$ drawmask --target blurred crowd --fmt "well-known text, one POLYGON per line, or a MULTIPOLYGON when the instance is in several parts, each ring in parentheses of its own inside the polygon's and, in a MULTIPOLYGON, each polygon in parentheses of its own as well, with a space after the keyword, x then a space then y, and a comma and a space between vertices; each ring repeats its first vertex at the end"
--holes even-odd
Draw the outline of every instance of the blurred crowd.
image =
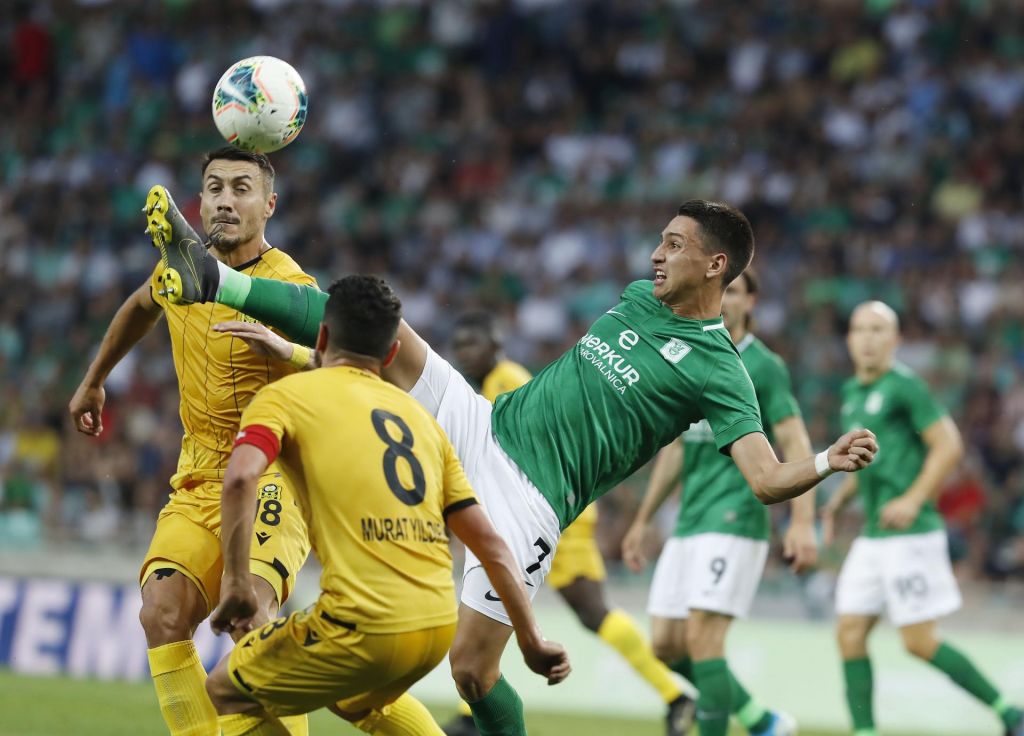
MULTIPOLYGON (((0 17, 0 212, 0 545, 63 542, 143 544, 166 494, 180 440, 174 372, 162 324, 110 376, 102 439, 76 436, 65 408, 119 302, 146 279, 154 263, 139 212, 149 185, 164 182, 197 225, 200 154, 221 144, 209 114, 213 84, 230 62, 254 54, 278 55, 296 65, 309 89, 309 121, 296 143, 273 156, 280 199, 267 236, 325 283, 345 272, 382 272, 396 283, 410 321, 440 346, 463 309, 488 307, 505 319, 510 356, 536 369, 576 340, 631 279, 650 276, 648 256, 681 200, 718 197, 741 207, 755 224, 762 289, 757 332, 786 359, 817 447, 837 430, 837 388, 850 373, 843 337, 851 306, 868 297, 883 298, 900 312, 904 333, 901 358, 924 375, 953 413, 970 446, 968 456, 940 499, 964 576, 1024 579, 1024 100, 1024 15, 995 0, 405 0, 170 0, 128 4, 96 0, 4 3, 0 17)), ((603 540, 609 554, 634 507, 641 484, 604 502, 603 540)))

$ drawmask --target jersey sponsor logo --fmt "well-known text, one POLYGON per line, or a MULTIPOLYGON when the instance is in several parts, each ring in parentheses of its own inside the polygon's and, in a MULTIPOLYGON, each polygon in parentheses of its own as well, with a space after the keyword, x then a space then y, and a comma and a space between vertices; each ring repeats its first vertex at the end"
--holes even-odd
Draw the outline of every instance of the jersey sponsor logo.
POLYGON ((303 646, 308 647, 315 644, 320 642, 320 639, 313 630, 308 630, 305 638, 303 646))
POLYGON ((392 542, 407 541, 429 543, 448 543, 444 522, 427 519, 406 517, 385 518, 363 517, 361 521, 362 538, 364 542, 392 542))
POLYGON ((260 546, 262 546, 271 538, 271 534, 261 531, 257 531, 255 534, 256 537, 260 546))
POLYGON ((639 341, 639 335, 635 332, 631 330, 625 330, 620 333, 618 343, 621 348, 628 351, 637 345, 639 341))
POLYGON ((884 396, 878 391, 874 391, 868 395, 864 405, 865 411, 869 414, 877 414, 882 408, 884 401, 884 396))
POLYGON ((625 330, 620 334, 619 339, 620 344, 625 343, 624 348, 615 348, 601 338, 589 333, 580 338, 578 343, 580 356, 598 369, 618 393, 625 394, 626 389, 640 381, 640 374, 626 358, 618 350, 630 350, 636 343, 628 336, 637 334, 629 330, 625 330))
POLYGON ((260 489, 258 497, 261 500, 276 499, 280 499, 281 494, 281 490, 279 486, 273 483, 270 483, 265 485, 260 489))
POLYGON ((692 347, 685 342, 677 338, 672 338, 664 344, 660 350, 660 354, 667 360, 676 365, 692 351, 692 347))

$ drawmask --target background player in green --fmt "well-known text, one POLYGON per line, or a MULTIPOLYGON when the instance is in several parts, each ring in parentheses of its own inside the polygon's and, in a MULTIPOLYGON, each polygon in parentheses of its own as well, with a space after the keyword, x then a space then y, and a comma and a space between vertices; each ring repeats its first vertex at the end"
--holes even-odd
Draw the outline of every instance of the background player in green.
POLYGON ((837 586, 838 642, 843 661, 848 704, 856 736, 876 736, 872 702, 873 680, 866 640, 884 608, 900 633, 907 651, 946 673, 955 683, 993 709, 1005 726, 1007 736, 1024 736, 1024 713, 1011 705, 964 654, 938 638, 935 620, 960 608, 961 598, 952 570, 943 520, 933 501, 963 454, 960 434, 943 407, 935 401, 923 380, 893 358, 898 342, 898 320, 894 311, 883 302, 872 301, 859 305, 852 314, 847 340, 856 375, 842 386, 841 424, 846 428, 868 428, 875 432, 884 451, 861 477, 848 476, 823 509, 825 542, 831 542, 835 514, 859 491, 865 514, 865 527, 852 546, 842 568, 837 586))
MULTIPOLYGON (((501 396, 494 407, 403 321, 398 335, 403 348, 384 378, 409 392, 435 415, 449 436, 493 523, 513 550, 532 593, 542 585, 561 532, 590 503, 629 476, 690 425, 706 417, 714 432, 716 447, 731 455, 759 499, 768 504, 799 496, 832 471, 857 471, 871 463, 878 446, 869 430, 850 432, 813 459, 780 464, 763 432, 755 392, 720 316, 723 290, 749 265, 755 247, 749 221, 736 209, 720 203, 694 200, 684 203, 665 228, 651 257, 654 280, 633 282, 623 291, 622 300, 594 323, 587 334, 525 386, 501 396)), ((233 306, 304 344, 313 342, 326 296, 316 289, 277 288, 275 282, 248 278, 216 264, 166 193, 154 206, 174 225, 167 237, 155 240, 165 265, 163 284, 171 301, 213 300, 233 306)), ((450 657, 453 675, 482 735, 526 733, 521 700, 500 673, 500 658, 512 630, 502 604, 475 558, 467 553, 458 628, 450 657)), ((713 676, 727 680, 725 668, 713 676)))
MULTIPOLYGON (((756 702, 728 670, 728 681, 716 689, 722 678, 707 678, 704 673, 725 668, 725 639, 734 617, 748 615, 767 557, 771 529, 768 509, 758 501, 734 463, 717 451, 710 426, 703 419, 659 452, 643 501, 622 546, 624 560, 636 573, 647 563, 641 548, 654 514, 683 478, 684 490, 675 531, 658 558, 647 609, 652 618, 652 640, 657 654, 687 679, 693 680, 700 691, 697 720, 701 733, 726 733, 730 712, 753 734, 760 736, 783 736, 795 733, 795 722, 785 713, 768 711, 756 702)), ((727 287, 722 303, 723 319, 753 383, 761 410, 762 422, 787 460, 812 456, 811 444, 790 385, 789 373, 783 362, 749 331, 758 285, 755 273, 749 268, 727 287)), ((792 519, 784 541, 784 554, 798 571, 813 565, 817 558, 814 491, 793 500, 792 519)))

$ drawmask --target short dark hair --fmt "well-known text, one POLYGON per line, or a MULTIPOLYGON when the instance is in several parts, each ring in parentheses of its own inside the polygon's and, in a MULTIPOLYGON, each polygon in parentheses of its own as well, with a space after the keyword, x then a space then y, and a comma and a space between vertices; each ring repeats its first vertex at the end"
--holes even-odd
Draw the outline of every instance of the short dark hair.
POLYGON ((701 200, 690 200, 680 206, 676 215, 689 217, 697 221, 703 235, 702 248, 705 253, 723 252, 727 255, 728 263, 723 276, 723 289, 743 272, 751 262, 754 251, 754 237, 751 225, 744 214, 736 208, 724 203, 701 200))
POLYGON ((383 360, 394 342, 402 314, 401 302, 388 283, 380 277, 365 275, 349 275, 334 282, 328 290, 329 297, 325 307, 324 320, 328 327, 328 341, 331 348, 383 360))
MULTIPOLYGON (((748 295, 757 295, 759 288, 759 279, 753 266, 748 266, 742 273, 739 278, 744 279, 748 295)), ((745 321, 744 326, 747 331, 752 331, 754 327, 753 313, 748 313, 745 317, 745 321)))
POLYGON ((747 288, 747 294, 756 295, 759 290, 759 278, 756 271, 753 266, 749 266, 742 272, 741 277, 745 280, 745 284, 747 288))
POLYGON ((467 329, 476 329, 486 334, 497 343, 501 343, 501 335, 497 321, 492 313, 484 311, 472 311, 464 313, 457 318, 454 324, 454 330, 467 329))
POLYGON ((273 191, 275 171, 266 154, 253 151, 248 151, 228 145, 209 152, 204 156, 202 167, 202 176, 205 180, 205 173, 209 165, 215 160, 246 161, 256 165, 263 176, 267 191, 273 191))

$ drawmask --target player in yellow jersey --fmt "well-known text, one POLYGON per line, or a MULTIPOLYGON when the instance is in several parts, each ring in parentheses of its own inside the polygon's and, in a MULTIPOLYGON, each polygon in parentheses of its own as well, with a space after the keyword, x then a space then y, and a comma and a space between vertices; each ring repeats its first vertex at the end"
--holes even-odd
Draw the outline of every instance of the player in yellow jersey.
POLYGON ((440 729, 423 706, 405 691, 440 662, 454 638, 457 609, 445 523, 477 555, 508 611, 527 664, 554 684, 569 674, 568 660, 562 646, 544 640, 534 620, 518 564, 480 507, 453 447, 437 421, 411 396, 381 379, 380 373, 397 355, 401 304, 388 285, 376 276, 348 276, 332 285, 317 343, 323 368, 281 380, 262 389, 245 410, 224 483, 222 502, 224 574, 221 603, 211 622, 216 630, 249 633, 213 672, 206 686, 220 714, 223 736, 286 734, 277 718, 327 707, 364 731, 385 736, 441 735, 440 729), (320 597, 314 606, 250 631, 259 604, 248 568, 249 543, 258 506, 259 479, 277 458, 287 475, 295 479, 295 492, 309 528, 312 546, 323 567, 320 597))
MULTIPOLYGON (((184 430, 177 471, 171 479, 172 496, 158 517, 156 530, 140 571, 143 603, 140 618, 147 639, 151 670, 164 719, 173 736, 207 733, 216 726, 216 714, 202 686, 206 676, 192 641, 195 630, 218 603, 222 565, 219 539, 221 486, 242 411, 262 386, 312 360, 307 348, 290 349, 295 367, 250 350, 243 338, 211 332, 211 324, 239 317, 238 311, 216 304, 173 305, 161 294, 160 267, 150 280, 135 291, 119 309, 69 407, 79 431, 96 437, 103 431, 104 381, 113 368, 162 316, 166 316, 180 393, 180 415, 184 430)), ((266 243, 263 230, 276 205, 273 169, 267 157, 228 147, 207 154, 202 168, 201 216, 210 240, 210 252, 220 261, 247 274, 302 284, 316 284, 288 255, 266 243)), ((288 596, 291 582, 309 552, 305 523, 295 507, 288 480, 273 466, 259 480, 261 503, 251 544, 251 570, 256 577, 260 620, 269 620, 288 596)), ((146 205, 150 231, 160 233, 169 209, 161 199, 167 192, 155 186, 146 205)), ((306 733, 304 717, 290 723, 294 733, 306 733)))
MULTIPOLYGON (((627 660, 637 673, 655 688, 668 707, 667 732, 670 736, 686 733, 694 720, 695 701, 685 693, 667 666, 658 659, 640 629, 628 614, 619 609, 608 609, 603 582, 606 576, 603 560, 596 542, 597 505, 590 505, 562 534, 546 582, 554 588, 574 612, 583 626, 598 636, 627 660)), ((456 364, 483 396, 493 403, 499 395, 514 390, 531 379, 531 375, 526 368, 505 357, 502 335, 493 316, 485 311, 464 314, 456 321, 452 344, 456 364)), ((468 705, 461 701, 458 716, 444 727, 447 736, 476 736, 478 732, 468 705)))

